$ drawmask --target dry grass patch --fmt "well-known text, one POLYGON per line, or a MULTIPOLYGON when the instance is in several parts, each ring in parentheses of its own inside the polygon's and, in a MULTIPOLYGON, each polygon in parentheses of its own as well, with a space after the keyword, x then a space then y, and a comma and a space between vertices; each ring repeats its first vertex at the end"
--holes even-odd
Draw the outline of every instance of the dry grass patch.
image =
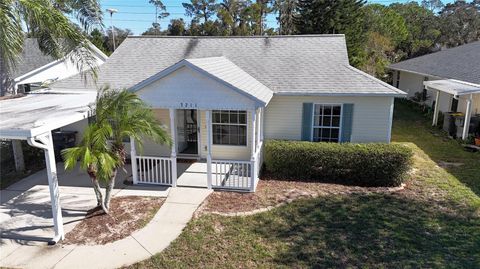
POLYGON ((86 216, 73 230, 66 234, 66 239, 62 242, 66 244, 89 245, 104 244, 116 241, 125 238, 137 230, 143 227, 152 219, 163 203, 165 199, 156 197, 127 196, 123 197, 116 197, 112 198, 109 215, 103 213, 101 209, 97 207, 88 211, 86 216))
POLYGON ((202 208, 202 212, 229 213, 248 212, 273 206, 284 204, 300 198, 304 198, 321 196, 333 194, 368 193, 390 192, 400 188, 376 187, 368 187, 348 186, 344 185, 314 182, 294 181, 277 180, 266 177, 259 181, 256 192, 252 193, 222 192, 215 192, 210 195, 205 202, 202 208))

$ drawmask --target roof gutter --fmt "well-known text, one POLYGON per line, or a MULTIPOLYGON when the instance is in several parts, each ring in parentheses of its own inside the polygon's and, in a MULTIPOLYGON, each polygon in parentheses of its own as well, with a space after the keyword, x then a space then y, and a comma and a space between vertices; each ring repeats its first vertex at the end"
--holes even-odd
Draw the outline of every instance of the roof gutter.
POLYGON ((343 97, 347 96, 360 97, 404 97, 408 95, 405 93, 329 93, 309 92, 287 91, 279 91, 281 92, 276 92, 275 91, 274 96, 334 96, 343 97))

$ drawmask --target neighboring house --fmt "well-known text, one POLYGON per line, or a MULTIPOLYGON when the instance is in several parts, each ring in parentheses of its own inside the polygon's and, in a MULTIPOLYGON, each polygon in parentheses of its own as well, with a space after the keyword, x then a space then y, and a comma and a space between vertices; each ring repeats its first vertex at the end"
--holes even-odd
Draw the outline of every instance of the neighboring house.
MULTIPOLYGON (((438 120, 438 112, 460 112, 467 116, 461 121, 472 123, 460 125, 456 135, 465 139, 475 126, 477 120, 476 115, 480 115, 480 41, 476 41, 471 43, 422 56, 390 65, 390 69, 393 70, 393 85, 399 89, 407 93, 408 98, 413 98, 418 97, 435 110, 434 125, 436 125, 438 120), (470 117, 474 117, 473 121, 470 117)), ((444 127, 448 130, 448 125, 444 127)))
MULTIPOLYGON (((54 59, 52 56, 46 55, 40 50, 37 40, 34 38, 25 38, 22 53, 19 58, 15 68, 10 75, 14 82, 10 84, 13 89, 7 89, 15 93, 27 93, 33 90, 48 86, 49 83, 75 75, 79 73, 78 68, 68 58, 54 59)), ((12 141, 15 163, 16 171, 23 171, 25 168, 21 144, 17 139, 12 141)), ((96 60, 95 64, 99 67, 109 58, 91 43, 93 54, 96 60)), ((77 134, 77 139, 81 136, 83 128, 86 126, 85 122, 73 124, 72 128, 76 131, 79 130, 77 134)), ((68 126, 66 129, 70 129, 68 126)))
POLYGON ((173 139, 173 147, 167 147, 146 141, 142 152, 135 146, 131 147, 132 169, 134 183, 140 183, 176 185, 182 171, 177 170, 177 159, 193 158, 206 161, 199 171, 194 172, 196 180, 204 180, 207 187, 214 188, 254 191, 262 161, 264 139, 278 139, 333 142, 390 142, 394 97, 404 97, 405 93, 349 65, 344 35, 312 35, 308 36, 239 37, 128 37, 100 69, 97 84, 84 84, 78 75, 52 84, 52 90, 61 91, 95 90, 104 85, 134 91, 153 108, 159 120, 168 127, 173 139))
MULTIPOLYGON (((18 62, 15 66, 15 70, 12 72, 13 84, 12 86, 16 92, 28 92, 34 89, 41 87, 43 84, 66 78, 79 73, 79 71, 75 65, 69 60, 65 58, 56 60, 52 56, 46 55, 41 51, 35 38, 27 38, 24 42, 23 50, 18 62)), ((92 44, 92 47, 97 66, 101 65, 109 58, 101 51, 92 44)))

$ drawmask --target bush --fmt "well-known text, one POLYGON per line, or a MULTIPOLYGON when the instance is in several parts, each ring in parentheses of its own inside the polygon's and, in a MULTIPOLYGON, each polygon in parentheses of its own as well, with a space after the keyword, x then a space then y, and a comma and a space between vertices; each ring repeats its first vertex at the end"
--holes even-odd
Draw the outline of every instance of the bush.
POLYGON ((404 181, 412 163, 412 150, 405 146, 397 144, 383 144, 379 143, 359 144, 316 143, 312 142, 288 141, 273 141, 266 141, 265 150, 265 165, 266 171, 276 178, 285 179, 296 179, 338 183, 362 186, 398 186, 404 181))

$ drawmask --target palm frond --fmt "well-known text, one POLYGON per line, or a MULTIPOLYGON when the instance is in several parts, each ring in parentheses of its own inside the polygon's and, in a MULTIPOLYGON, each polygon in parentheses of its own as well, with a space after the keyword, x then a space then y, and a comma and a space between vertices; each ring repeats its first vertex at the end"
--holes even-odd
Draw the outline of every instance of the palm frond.
POLYGON ((15 67, 23 48, 24 37, 21 25, 21 18, 15 1, 11 0, 0 1, 0 63, 7 73, 11 73, 15 67))

